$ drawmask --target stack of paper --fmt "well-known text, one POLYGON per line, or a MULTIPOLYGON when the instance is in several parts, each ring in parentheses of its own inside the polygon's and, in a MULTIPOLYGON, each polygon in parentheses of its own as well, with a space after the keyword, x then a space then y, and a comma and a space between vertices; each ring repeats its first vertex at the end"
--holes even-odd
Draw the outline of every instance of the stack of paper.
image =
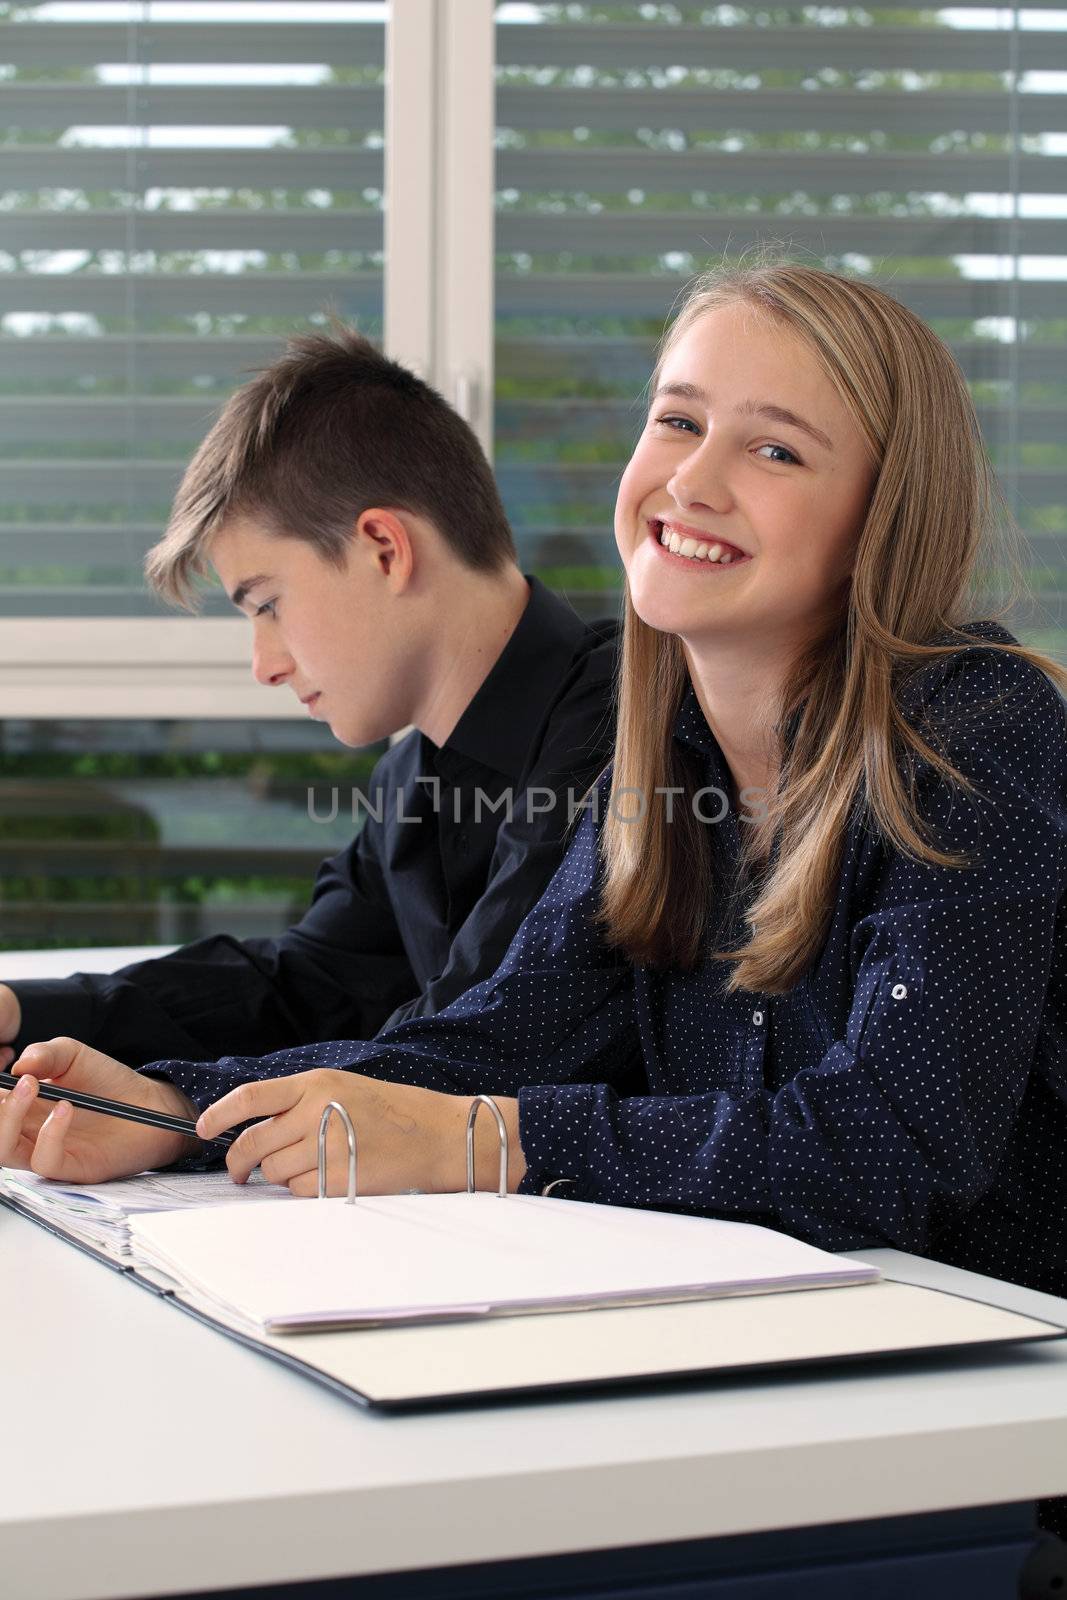
POLYGON ((267 1205, 135 1215, 129 1220, 133 1264, 163 1274, 211 1310, 267 1333, 435 1319, 642 1304, 866 1283, 881 1276, 876 1268, 825 1253, 787 1235, 754 1225, 559 1199, 483 1193, 362 1197, 352 1206, 341 1200, 310 1201, 286 1208, 267 1205))
POLYGON ((76 1186, 45 1179, 26 1171, 0 1167, 0 1188, 16 1205, 123 1266, 130 1263, 129 1219, 131 1215, 272 1199, 293 1199, 288 1189, 268 1184, 257 1169, 245 1186, 235 1184, 226 1172, 188 1174, 147 1172, 137 1177, 94 1185, 76 1186))

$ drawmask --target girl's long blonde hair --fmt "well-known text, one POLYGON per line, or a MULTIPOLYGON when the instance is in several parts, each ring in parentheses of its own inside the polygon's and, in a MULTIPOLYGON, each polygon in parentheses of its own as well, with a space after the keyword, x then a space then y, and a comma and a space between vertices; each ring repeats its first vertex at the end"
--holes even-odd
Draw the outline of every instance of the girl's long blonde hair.
MULTIPOLYGON (((923 863, 967 865, 929 841, 905 772, 909 751, 966 790, 966 779, 907 721, 898 700, 904 676, 975 641, 957 631, 972 615, 974 582, 991 551, 999 570, 1017 571, 1017 534, 988 461, 966 382, 948 348, 918 317, 872 285, 804 265, 777 263, 714 271, 695 281, 661 347, 652 389, 668 353, 701 316, 721 306, 742 301, 804 340, 853 416, 877 464, 877 477, 858 542, 852 580, 839 615, 796 661, 775 720, 776 730, 797 723, 787 750, 779 745, 780 784, 763 821, 747 829, 746 864, 759 874, 745 943, 715 957, 735 964, 726 987, 767 993, 784 992, 796 983, 826 940, 848 821, 860 798, 870 823, 892 847, 923 863), (959 643, 931 644, 945 633, 958 635, 959 643)), ((727 885, 714 882, 708 828, 694 817, 690 799, 701 780, 671 736, 688 678, 681 642, 641 622, 627 592, 612 795, 602 835, 605 875, 600 916, 610 941, 642 965, 694 967, 705 952, 709 918, 727 885), (626 795, 653 796, 672 787, 685 795, 676 806, 643 803, 637 816, 626 795)), ((997 644, 992 647, 1024 658, 1067 689, 1067 673, 1050 658, 1021 646, 997 644)))

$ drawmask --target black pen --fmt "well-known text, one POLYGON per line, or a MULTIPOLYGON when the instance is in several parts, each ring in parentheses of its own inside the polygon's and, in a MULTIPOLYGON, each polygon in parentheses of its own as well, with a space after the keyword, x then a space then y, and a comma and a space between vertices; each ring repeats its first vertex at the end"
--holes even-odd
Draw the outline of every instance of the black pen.
MULTIPOLYGON (((39 1080, 38 1097, 45 1100, 66 1101, 77 1107, 164 1130, 183 1134, 196 1139, 200 1137, 195 1130, 195 1121, 148 1108, 107 1099, 39 1080)), ((214 1138, 200 1142, 230 1147, 239 1135, 232 1131, 225 1131, 214 1138)), ((8 1072, 0 1072, 0 1087, 12 1089, 19 1083, 20 1077, 8 1072)))

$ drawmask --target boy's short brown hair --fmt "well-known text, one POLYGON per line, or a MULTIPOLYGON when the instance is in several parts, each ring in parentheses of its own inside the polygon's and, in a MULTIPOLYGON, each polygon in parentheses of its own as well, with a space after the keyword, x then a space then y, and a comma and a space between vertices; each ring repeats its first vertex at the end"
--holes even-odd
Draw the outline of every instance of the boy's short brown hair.
POLYGON ((210 542, 231 516, 256 516, 274 533, 308 541, 327 559, 343 566, 354 524, 364 510, 377 506, 404 510, 428 519, 460 560, 474 570, 495 571, 517 558, 513 538, 490 466, 473 431, 435 390, 407 369, 381 354, 365 337, 337 323, 329 331, 291 338, 283 355, 232 394, 183 476, 164 537, 148 552, 145 568, 148 581, 164 597, 190 608, 196 604, 195 577, 206 572, 210 542))

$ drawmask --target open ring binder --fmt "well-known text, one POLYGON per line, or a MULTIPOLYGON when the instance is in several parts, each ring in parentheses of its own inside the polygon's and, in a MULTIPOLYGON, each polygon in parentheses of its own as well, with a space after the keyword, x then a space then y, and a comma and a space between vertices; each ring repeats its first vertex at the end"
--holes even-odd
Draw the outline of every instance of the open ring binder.
MULTIPOLYGON (((327 1174, 326 1141, 331 1114, 335 1112, 339 1115, 346 1133, 348 1148, 347 1204, 354 1204, 357 1196, 357 1147, 355 1130, 350 1115, 341 1102, 331 1101, 324 1107, 320 1121, 317 1140, 317 1199, 327 1199, 327 1174)), ((466 1133, 467 1194, 475 1194, 474 1131, 476 1118, 482 1104, 489 1108, 496 1122, 500 1146, 498 1198, 507 1198, 508 1142, 506 1125, 497 1105, 488 1095, 481 1094, 474 1097, 468 1119, 466 1133)))
POLYGON ((355 1204, 357 1189, 357 1154, 355 1130, 351 1119, 345 1107, 340 1102, 332 1101, 325 1106, 320 1120, 317 1143, 317 1198, 321 1200, 327 1197, 326 1139, 331 1113, 338 1112, 345 1129, 348 1145, 348 1171, 346 1204, 355 1204))
MULTIPOLYGON (((243 1201, 125 1212, 126 1250, 105 1256, 85 1212, 107 1203, 114 1185, 71 1188, 6 1170, 0 1176, 0 1203, 33 1218, 210 1326, 353 1399, 386 1410, 583 1391, 602 1387, 804 1370, 809 1364, 979 1351, 1067 1337, 1062 1325, 952 1293, 882 1279, 876 1267, 834 1256, 757 1225, 518 1194, 501 1210, 493 1188, 476 1193, 361 1197, 356 1218, 340 1200, 323 1207, 239 1188, 243 1201)), ((164 1178, 182 1189, 211 1179, 183 1173, 164 1178)), ((355 1142, 350 1140, 350 1187, 355 1190, 355 1142)))
POLYGON ((496 1122, 500 1147, 499 1185, 497 1193, 499 1198, 507 1198, 508 1144, 507 1130, 502 1114, 493 1099, 485 1094, 478 1094, 473 1100, 468 1118, 466 1134, 467 1194, 475 1194, 474 1131, 476 1119, 481 1106, 486 1105, 491 1111, 496 1122))

